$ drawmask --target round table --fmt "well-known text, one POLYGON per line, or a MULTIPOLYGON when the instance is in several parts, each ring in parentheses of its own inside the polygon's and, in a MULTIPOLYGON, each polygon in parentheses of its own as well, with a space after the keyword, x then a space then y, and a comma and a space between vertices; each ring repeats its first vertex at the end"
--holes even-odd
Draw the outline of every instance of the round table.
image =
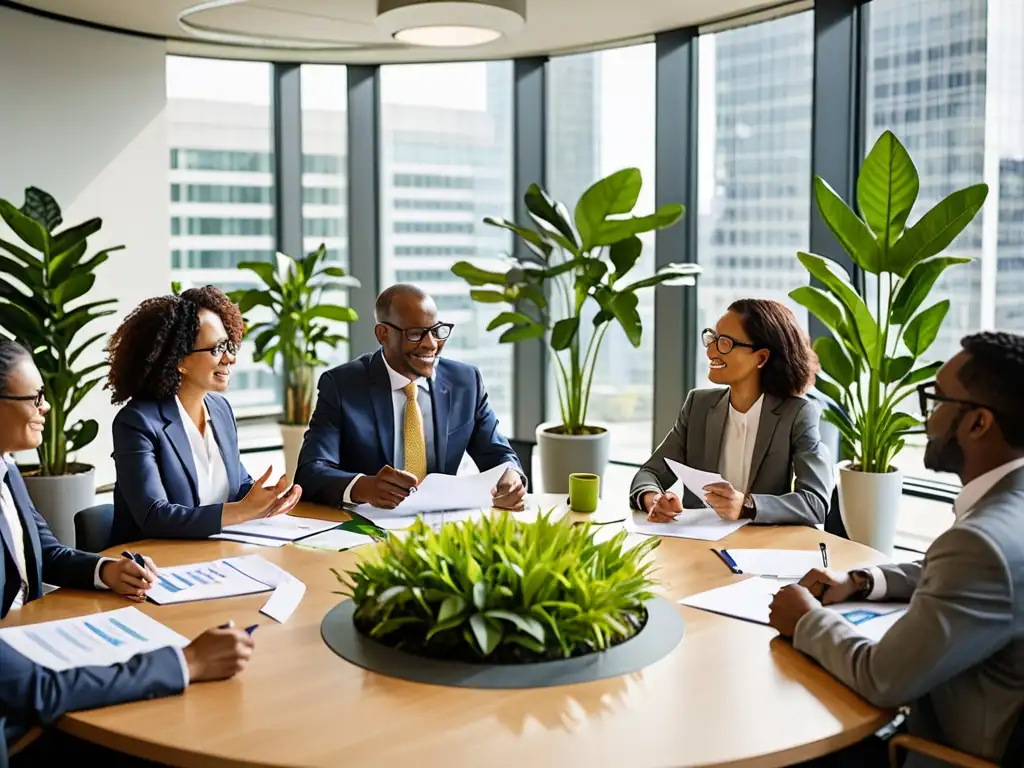
MULTIPOLYGON (((255 655, 245 672, 230 681, 192 685, 185 695, 66 715, 58 727, 75 736, 135 755, 181 766, 447 766, 782 766, 830 753, 870 735, 887 721, 888 713, 871 706, 766 627, 681 606, 686 623, 685 637, 669 655, 638 673, 613 679, 562 687, 514 691, 449 688, 410 683, 368 672, 335 655, 320 638, 320 620, 339 600, 339 584, 329 568, 348 569, 361 555, 359 549, 337 554, 290 545, 274 549, 223 541, 151 541, 131 547, 168 566, 256 552, 306 582, 308 592, 289 621, 281 625, 258 613, 266 594, 168 606, 142 605, 140 609, 188 638, 232 618, 240 626, 257 623, 255 655)), ((665 538, 655 551, 662 594, 673 600, 748 577, 731 574, 712 551, 710 542, 665 538)), ((882 555, 868 548, 807 527, 764 527, 748 525, 723 540, 721 546, 813 549, 826 540, 832 567, 841 569, 885 561, 882 555)), ((114 595, 61 589, 12 613, 3 625, 33 623, 117 608, 127 604, 114 595)), ((348 516, 337 510, 302 503, 295 514, 342 521, 348 516)), ((599 523, 623 518, 626 509, 605 503, 594 517, 599 523)), ((564 497, 536 497, 534 503, 549 506, 564 501, 564 497)))

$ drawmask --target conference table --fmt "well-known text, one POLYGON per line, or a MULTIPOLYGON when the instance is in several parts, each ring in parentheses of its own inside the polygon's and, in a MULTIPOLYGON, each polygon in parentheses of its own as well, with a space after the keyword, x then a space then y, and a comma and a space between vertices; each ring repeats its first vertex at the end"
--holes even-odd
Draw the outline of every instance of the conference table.
MULTIPOLYGON (((332 567, 344 573, 372 548, 368 546, 337 553, 293 545, 270 548, 225 541, 148 540, 131 547, 169 566, 257 552, 306 583, 307 591, 295 613, 282 625, 258 613, 267 594, 163 606, 144 603, 140 609, 188 638, 231 619, 241 626, 257 623, 254 658, 242 674, 226 682, 194 684, 182 695, 66 715, 57 727, 80 738, 141 757, 181 766, 494 766, 784 766, 830 753, 863 739, 885 724, 891 714, 869 705, 767 627, 675 604, 685 620, 684 638, 666 657, 635 674, 588 683, 526 690, 478 690, 411 683, 366 671, 334 654, 320 637, 321 619, 342 599, 332 567)), ((660 594, 673 600, 748 577, 731 573, 703 541, 663 538, 655 553, 660 594)), ((881 553, 812 528, 747 525, 719 543, 729 547, 815 549, 826 541, 831 566, 840 569, 885 562, 881 553)), ((112 594, 60 589, 10 615, 2 626, 33 623, 123 607, 126 601, 112 594)), ((339 510, 302 503, 293 514, 343 522, 349 515, 339 510)), ((609 526, 626 515, 625 503, 605 502, 591 518, 609 526)), ((529 510, 563 504, 566 497, 532 496, 529 510)))

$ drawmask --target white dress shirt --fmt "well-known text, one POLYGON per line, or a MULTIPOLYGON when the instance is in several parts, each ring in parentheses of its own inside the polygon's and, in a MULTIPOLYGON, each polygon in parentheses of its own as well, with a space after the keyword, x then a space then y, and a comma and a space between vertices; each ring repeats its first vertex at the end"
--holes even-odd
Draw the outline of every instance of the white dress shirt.
POLYGON ((721 476, 741 493, 747 494, 754 449, 762 408, 763 394, 755 402, 746 413, 741 413, 730 404, 723 439, 719 467, 721 476))
MULTIPOLYGON (((395 468, 404 470, 404 436, 405 410, 408 399, 403 390, 409 384, 410 379, 394 370, 382 354, 382 359, 388 374, 392 392, 394 437, 393 459, 395 468)), ((436 471, 437 463, 435 453, 434 428, 432 414, 432 404, 429 379, 422 377, 411 379, 417 384, 417 400, 422 414, 428 471, 436 471)), ((351 493, 356 481, 365 475, 358 473, 344 490, 343 503, 352 504, 351 493)))
POLYGON ((196 471, 200 506, 227 503, 230 493, 230 487, 225 463, 214 435, 212 420, 204 403, 205 430, 201 433, 176 395, 175 400, 189 441, 196 471))
MULTIPOLYGON (((1024 467, 1024 459, 1018 459, 1001 465, 981 475, 968 483, 962 489, 954 501, 953 507, 955 518, 953 526, 967 518, 986 494, 1006 476, 1015 471, 1024 467)), ((884 573, 878 566, 868 569, 873 578, 873 590, 867 595, 867 600, 882 600, 886 595, 887 586, 884 573)))

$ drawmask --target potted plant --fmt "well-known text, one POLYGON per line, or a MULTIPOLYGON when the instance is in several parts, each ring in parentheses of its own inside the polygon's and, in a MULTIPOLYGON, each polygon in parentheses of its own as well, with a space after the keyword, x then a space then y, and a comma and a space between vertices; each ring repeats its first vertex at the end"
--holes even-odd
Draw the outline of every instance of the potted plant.
POLYGON ((116 299, 82 302, 96 282, 96 271, 119 246, 111 247, 87 258, 87 238, 100 230, 102 223, 99 217, 56 231, 63 222, 61 208, 52 196, 35 187, 26 189, 24 205, 20 209, 0 198, 0 216, 26 247, 0 239, 0 327, 29 350, 43 378, 45 396, 51 408, 44 427, 42 444, 37 450, 38 464, 23 468, 25 483, 35 504, 60 542, 72 547, 75 542, 73 515, 94 503, 96 482, 94 467, 73 461, 71 456, 94 440, 98 433, 98 421, 83 418, 73 423, 70 418, 85 396, 102 381, 105 362, 84 363, 83 354, 105 334, 99 333, 81 341, 83 330, 98 318, 113 314, 116 299))
POLYGON ((920 217, 911 227, 907 223, 919 192, 919 177, 912 159, 894 134, 888 131, 879 138, 862 165, 857 182, 858 216, 821 177, 815 178, 814 191, 818 211, 854 264, 877 279, 864 300, 853 288, 845 271, 833 261, 806 252, 797 255, 817 285, 797 288, 789 295, 819 319, 832 333, 814 342, 824 375, 818 377, 816 388, 830 401, 823 417, 838 429, 846 462, 840 465, 839 491, 842 519, 851 538, 886 553, 892 552, 903 477, 893 461, 905 444, 906 436, 922 429, 921 417, 903 410, 903 403, 919 384, 932 379, 942 363, 924 360, 951 305, 946 299, 923 308, 937 279, 950 267, 971 261, 966 257, 940 255, 975 217, 986 199, 988 187, 980 183, 952 193, 920 217))
POLYGON ((275 262, 241 262, 238 267, 255 272, 266 288, 234 290, 229 295, 244 315, 256 307, 268 307, 272 314, 271 319, 247 327, 246 336, 254 341, 254 359, 274 367, 280 357, 283 380, 283 410, 281 428, 287 476, 294 478, 303 437, 311 417, 315 392, 315 368, 327 364, 320 359, 318 350, 322 344, 332 347, 348 339, 336 331, 336 323, 350 323, 359 319, 355 309, 324 302, 326 292, 359 287, 359 281, 347 275, 341 267, 327 263, 327 249, 322 245, 300 261, 279 252, 275 262))
POLYGON ((608 462, 608 430, 587 422, 592 382, 603 339, 613 322, 619 325, 634 348, 639 347, 643 330, 638 306, 638 292, 667 282, 691 283, 700 270, 695 264, 671 264, 644 278, 627 280, 644 249, 639 235, 673 225, 683 215, 683 206, 676 203, 661 205, 652 215, 632 216, 642 185, 641 170, 628 167, 594 183, 580 198, 570 219, 567 208, 534 183, 524 195, 530 226, 486 217, 485 223, 510 230, 523 242, 525 257, 502 272, 488 271, 461 260, 451 270, 471 286, 470 296, 479 303, 513 305, 493 318, 487 330, 503 329, 499 343, 514 343, 547 337, 556 365, 556 378, 561 414, 561 422, 541 424, 537 429, 543 487, 546 492, 568 492, 568 475, 576 471, 602 475, 608 462))

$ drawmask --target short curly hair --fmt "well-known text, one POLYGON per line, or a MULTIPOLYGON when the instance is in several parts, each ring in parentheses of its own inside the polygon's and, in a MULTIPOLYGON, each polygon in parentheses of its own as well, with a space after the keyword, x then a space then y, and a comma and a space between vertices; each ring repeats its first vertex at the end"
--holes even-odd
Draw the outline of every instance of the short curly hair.
POLYGON ((134 398, 159 399, 177 393, 183 379, 178 366, 193 348, 200 329, 199 310, 205 309, 218 314, 233 344, 240 345, 244 332, 244 323, 238 307, 220 290, 212 286, 184 290, 180 295, 161 296, 145 300, 131 312, 108 341, 107 348, 109 367, 106 388, 112 390, 111 403, 120 404, 134 398))
POLYGON ((991 410, 1007 444, 1016 449, 1024 448, 1024 408, 1020 395, 1020 384, 1024 377, 1024 336, 1007 332, 993 331, 968 335, 962 339, 961 346, 968 357, 958 372, 958 378, 968 391, 972 400, 987 407, 991 410))
POLYGON ((766 349, 771 353, 761 372, 761 386, 763 391, 778 398, 803 395, 812 387, 819 368, 818 358, 812 348, 809 336, 799 325, 793 312, 783 304, 777 301, 764 299, 741 299, 732 303, 728 309, 739 316, 745 330, 756 349, 766 349))

